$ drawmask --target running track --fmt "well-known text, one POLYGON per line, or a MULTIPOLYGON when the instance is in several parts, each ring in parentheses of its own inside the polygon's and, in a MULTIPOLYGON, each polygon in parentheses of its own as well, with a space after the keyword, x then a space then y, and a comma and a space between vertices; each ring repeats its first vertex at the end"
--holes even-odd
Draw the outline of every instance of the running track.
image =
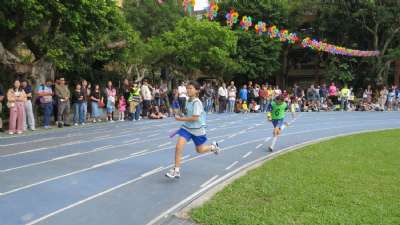
MULTIPOLYGON (((0 225, 38 224, 43 225, 132 225, 161 224, 171 215, 210 188, 230 177, 243 167, 265 158, 270 153, 265 149, 270 142, 272 128, 265 118, 265 114, 226 114, 222 115, 209 115, 207 132, 210 141, 218 140, 223 150, 220 155, 209 154, 197 155, 191 142, 183 154, 184 162, 179 180, 169 180, 164 177, 165 172, 173 166, 175 139, 171 139, 167 136, 179 127, 179 123, 172 120, 104 123, 82 127, 38 132, 18 137, 0 137, 0 225)), ((379 129, 400 128, 400 113, 384 113, 380 112, 362 113, 325 112, 323 113, 302 113, 283 133, 276 146, 276 151, 316 139, 348 133, 379 129)))

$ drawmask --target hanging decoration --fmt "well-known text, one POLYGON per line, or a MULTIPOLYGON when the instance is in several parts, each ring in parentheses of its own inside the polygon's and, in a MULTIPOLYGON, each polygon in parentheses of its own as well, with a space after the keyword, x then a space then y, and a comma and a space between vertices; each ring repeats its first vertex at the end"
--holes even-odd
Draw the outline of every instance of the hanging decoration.
POLYGON ((299 41, 299 38, 298 38, 296 33, 289 33, 289 31, 285 29, 281 30, 280 30, 274 25, 275 26, 268 27, 268 36, 271 38, 280 38, 278 39, 282 42, 288 42, 291 44, 293 44, 299 41))
POLYGON ((218 15, 219 6, 218 6, 217 2, 213 1, 210 1, 209 6, 207 11, 206 16, 209 20, 214 20, 218 15))
POLYGON ((241 29, 247 32, 252 25, 253 25, 252 22, 252 18, 249 16, 243 16, 241 21, 240 23, 241 29))
POLYGON ((226 22, 229 27, 232 28, 234 24, 236 24, 238 21, 239 14, 233 9, 231 9, 229 13, 227 13, 225 17, 226 17, 226 22))
MULTIPOLYGON (((267 28, 267 26, 265 22, 260 21, 256 24, 253 24, 253 19, 249 16, 243 16, 240 25, 242 30, 247 31, 254 25, 255 32, 261 35, 266 32, 269 38, 276 38, 283 42, 287 42, 290 44, 300 43, 300 40, 296 33, 291 33, 285 29, 280 30, 274 25, 267 28)), ((369 57, 378 56, 380 53, 380 51, 366 51, 350 49, 343 47, 337 46, 306 37, 301 42, 301 46, 305 48, 309 48, 313 50, 321 51, 336 55, 352 56, 361 57, 369 57)), ((219 0, 209 0, 209 6, 205 15, 209 20, 213 20, 217 17, 219 8, 218 4, 219 0)), ((232 8, 225 16, 226 20, 226 24, 232 29, 233 25, 238 23, 239 13, 232 8)), ((183 6, 185 11, 190 15, 194 12, 195 0, 183 0, 183 6)), ((158 0, 160 4, 163 3, 163 0, 158 0)))
POLYGON ((255 25, 255 29, 256 33, 259 33, 257 34, 261 35, 266 32, 267 32, 267 27, 265 22, 260 21, 255 25))
POLYGON ((183 5, 184 11, 188 13, 190 16, 194 11, 194 7, 196 3, 196 1, 194 0, 183 0, 183 5))
POLYGON ((364 51, 358 50, 348 49, 344 47, 337 46, 326 43, 307 37, 308 38, 303 39, 302 44, 302 46, 306 48, 307 47, 312 49, 315 50, 327 52, 331 54, 338 55, 350 56, 365 57, 377 56, 381 53, 378 51, 364 51))

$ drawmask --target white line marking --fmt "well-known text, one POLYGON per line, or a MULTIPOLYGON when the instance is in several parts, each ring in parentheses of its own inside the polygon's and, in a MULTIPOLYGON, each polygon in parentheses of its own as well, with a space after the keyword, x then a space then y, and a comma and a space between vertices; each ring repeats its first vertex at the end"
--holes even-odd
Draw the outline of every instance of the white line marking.
POLYGON ((246 158, 253 153, 251 152, 253 151, 249 151, 249 152, 245 154, 242 158, 246 158))
POLYGON ((160 135, 159 133, 155 133, 157 134, 150 135, 147 137, 154 137, 160 135))
POLYGON ((183 157, 182 156, 181 160, 184 160, 190 157, 192 155, 187 155, 183 157))
POLYGON ((164 169, 163 168, 162 166, 159 167, 154 169, 141 175, 141 177, 146 177, 156 173, 164 169))
POLYGON ((168 142, 160 145, 157 147, 163 147, 168 145, 172 143, 171 141, 168 142))
POLYGON ((272 137, 269 137, 265 139, 264 142, 268 142, 271 138, 272 137))
POLYGON ((97 164, 92 166, 91 168, 96 168, 111 164, 115 162, 119 161, 119 159, 112 159, 114 160, 110 160, 102 163, 97 164))
POLYGON ((24 154, 28 153, 41 151, 49 149, 45 147, 43 148, 39 148, 26 151, 9 154, 3 155, 0 156, 2 158, 13 156, 24 154))
POLYGON ((218 128, 214 128, 210 129, 210 131, 213 131, 217 129, 218 128))
POLYGON ((218 142, 221 143, 222 143, 226 140, 224 139, 223 139, 218 142))
POLYGON ((240 162, 238 161, 233 162, 232 164, 225 168, 225 170, 229 170, 234 166, 240 162))
POLYGON ((258 149, 264 145, 262 144, 260 144, 256 146, 256 149, 258 149))
POLYGON ((130 154, 130 156, 139 155, 144 153, 148 151, 148 149, 146 149, 144 150, 130 154))
POLYGON ((210 183, 217 178, 218 178, 218 175, 216 175, 214 176, 201 185, 199 186, 202 188, 206 186, 210 183))

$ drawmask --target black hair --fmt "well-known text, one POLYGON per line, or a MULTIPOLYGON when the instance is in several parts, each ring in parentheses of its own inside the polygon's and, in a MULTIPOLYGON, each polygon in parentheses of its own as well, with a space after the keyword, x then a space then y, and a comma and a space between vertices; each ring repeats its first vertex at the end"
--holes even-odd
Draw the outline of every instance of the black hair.
POLYGON ((196 90, 200 90, 201 86, 200 85, 197 81, 191 81, 187 84, 193 86, 196 90))

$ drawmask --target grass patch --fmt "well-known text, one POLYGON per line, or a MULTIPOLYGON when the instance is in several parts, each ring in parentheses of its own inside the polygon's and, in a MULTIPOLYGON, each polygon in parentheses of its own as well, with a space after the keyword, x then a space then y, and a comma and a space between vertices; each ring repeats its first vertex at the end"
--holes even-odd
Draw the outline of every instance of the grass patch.
POLYGON ((400 130, 391 130, 389 131, 377 132, 354 135, 339 138, 305 147, 281 156, 268 162, 232 183, 203 206, 192 210, 191 215, 194 221, 203 225, 251 225, 256 224, 291 225, 295 224, 314 225, 368 225, 400 225, 400 130))

